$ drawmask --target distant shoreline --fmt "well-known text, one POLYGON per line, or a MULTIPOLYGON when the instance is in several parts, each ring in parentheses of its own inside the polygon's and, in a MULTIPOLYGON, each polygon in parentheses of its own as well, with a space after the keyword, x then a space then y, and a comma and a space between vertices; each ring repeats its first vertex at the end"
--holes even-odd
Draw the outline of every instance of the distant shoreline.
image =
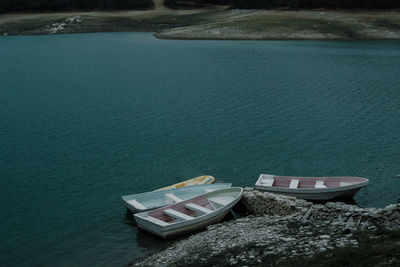
POLYGON ((280 10, 249 10, 229 9, 225 6, 205 9, 171 10, 169 9, 143 10, 93 11, 10 14, 0 15, 0 36, 11 35, 34 35, 101 32, 122 32, 126 31, 141 32, 156 32, 155 37, 163 39, 198 40, 400 40, 400 10, 356 10, 302 10, 298 11, 280 10))

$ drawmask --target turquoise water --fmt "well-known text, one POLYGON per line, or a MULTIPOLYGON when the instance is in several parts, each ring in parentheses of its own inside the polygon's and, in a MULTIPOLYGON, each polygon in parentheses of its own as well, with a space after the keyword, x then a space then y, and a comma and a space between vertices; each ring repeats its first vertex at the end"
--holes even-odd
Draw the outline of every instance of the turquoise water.
POLYGON ((150 190, 203 174, 213 174, 219 182, 230 182, 239 186, 252 186, 260 173, 307 176, 360 176, 370 178, 371 184, 356 195, 355 200, 361 206, 381 207, 397 201, 400 194, 400 164, 400 42, 301 42, 183 41, 159 40, 146 33, 73 34, 71 35, 0 37, 0 266, 119 266, 169 245, 138 230, 126 213, 119 196, 150 190))

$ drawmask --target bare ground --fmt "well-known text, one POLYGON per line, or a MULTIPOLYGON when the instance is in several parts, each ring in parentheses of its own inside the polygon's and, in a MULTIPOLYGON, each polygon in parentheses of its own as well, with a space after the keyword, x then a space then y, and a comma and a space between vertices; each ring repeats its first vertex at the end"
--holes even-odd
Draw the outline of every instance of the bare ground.
POLYGON ((157 37, 162 38, 185 39, 245 39, 260 40, 283 39, 342 39, 346 40, 363 39, 400 39, 400 11, 359 11, 355 12, 343 11, 288 11, 266 10, 229 10, 220 13, 214 16, 212 22, 195 25, 165 30, 157 33, 157 37))
POLYGON ((144 11, 115 11, 77 12, 0 15, 0 35, 41 34, 93 32, 128 31, 144 31, 157 32, 156 37, 170 39, 216 39, 269 40, 282 39, 327 40, 400 39, 400 10, 377 11, 311 10, 294 11, 274 10, 234 10, 223 7, 217 7, 205 9, 173 10, 164 7, 163 0, 155 0, 155 9, 144 11))

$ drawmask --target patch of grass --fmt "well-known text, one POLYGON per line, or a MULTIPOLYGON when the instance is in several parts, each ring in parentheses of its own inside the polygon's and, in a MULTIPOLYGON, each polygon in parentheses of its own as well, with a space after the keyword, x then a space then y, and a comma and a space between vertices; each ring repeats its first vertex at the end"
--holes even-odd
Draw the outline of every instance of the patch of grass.
POLYGON ((56 20, 52 18, 48 18, 44 19, 25 19, 23 20, 4 23, 0 25, 0 34, 7 32, 9 34, 29 34, 36 30, 41 28, 45 26, 45 25, 49 25, 60 21, 62 20, 56 20))
POLYGON ((149 17, 145 17, 141 20, 145 23, 158 24, 163 24, 168 25, 172 27, 176 27, 189 26, 203 23, 207 23, 214 18, 212 17, 220 11, 211 10, 210 11, 206 11, 201 13, 195 14, 190 14, 178 15, 180 14, 172 15, 174 14, 166 15, 156 15, 149 17))
POLYGON ((400 29, 400 20, 398 21, 391 20, 382 18, 379 18, 374 20, 373 19, 372 24, 376 27, 382 27, 390 29, 400 29))
POLYGON ((7 19, 0 20, 0 34, 7 33, 11 35, 18 34, 40 34, 43 27, 55 23, 60 23, 64 22, 66 18, 79 15, 83 21, 75 24, 68 24, 65 26, 64 33, 85 32, 97 32, 102 31, 106 32, 119 31, 157 31, 177 27, 193 25, 205 22, 213 18, 220 10, 211 10, 200 10, 196 13, 178 12, 180 11, 162 13, 149 11, 133 13, 125 12, 89 12, 65 13, 31 14, 12 15, 7 19))
POLYGON ((340 38, 348 39, 363 38, 359 33, 358 27, 354 26, 344 25, 343 23, 336 21, 329 21, 325 19, 313 18, 297 16, 276 16, 262 16, 248 17, 242 20, 237 23, 241 29, 251 32, 270 32, 272 33, 277 32, 285 34, 288 34, 304 32, 314 32, 315 34, 332 35, 337 36, 340 38))

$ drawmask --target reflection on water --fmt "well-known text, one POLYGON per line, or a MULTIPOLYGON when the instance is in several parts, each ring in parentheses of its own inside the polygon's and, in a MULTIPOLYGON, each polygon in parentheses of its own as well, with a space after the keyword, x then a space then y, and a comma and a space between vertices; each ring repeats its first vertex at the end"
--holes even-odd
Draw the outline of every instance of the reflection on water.
POLYGON ((125 224, 132 226, 136 226, 136 221, 135 221, 133 213, 127 209, 126 210, 125 217, 125 221, 124 219, 125 224))
MULTIPOLYGON (((140 228, 136 228, 138 229, 136 236, 137 243, 139 247, 144 248, 154 249, 154 244, 157 244, 158 249, 162 249, 166 248, 177 241, 183 239, 189 235, 187 235, 179 237, 169 240, 165 240, 144 230, 140 228)), ((190 235, 193 234, 192 232, 190 235)))

